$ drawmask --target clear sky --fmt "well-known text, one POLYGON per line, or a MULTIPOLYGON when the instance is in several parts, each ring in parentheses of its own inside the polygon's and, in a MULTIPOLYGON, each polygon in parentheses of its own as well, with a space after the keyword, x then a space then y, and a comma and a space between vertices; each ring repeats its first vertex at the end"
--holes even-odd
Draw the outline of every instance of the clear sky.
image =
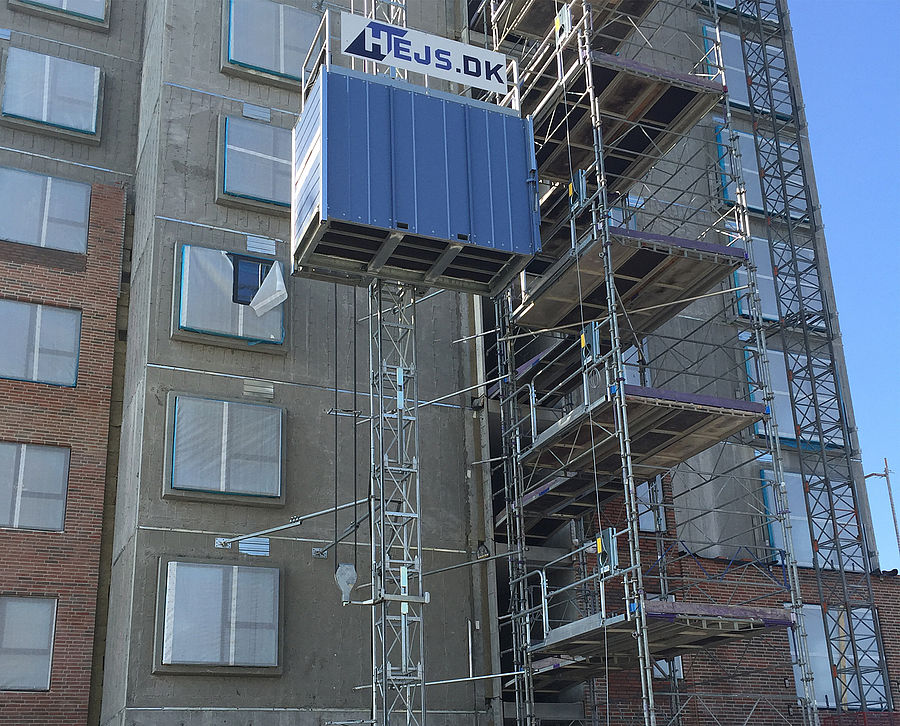
MULTIPOLYGON (((900 288, 900 131, 900 0, 788 0, 818 186, 857 423, 866 473, 882 471, 885 456, 896 473, 892 477, 896 505, 900 505, 900 316, 897 305, 900 288)), ((900 559, 884 479, 872 477, 867 480, 882 568, 900 567, 900 559)))

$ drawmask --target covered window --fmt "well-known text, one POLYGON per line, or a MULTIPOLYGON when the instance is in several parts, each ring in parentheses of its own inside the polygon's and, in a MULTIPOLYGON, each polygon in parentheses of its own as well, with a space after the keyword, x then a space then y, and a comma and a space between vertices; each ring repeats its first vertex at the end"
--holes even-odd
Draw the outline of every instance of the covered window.
MULTIPOLYGON (((768 348, 769 367, 774 399, 771 405, 775 415, 779 431, 779 437, 784 441, 796 445, 797 437, 794 422, 790 387, 787 370, 787 359, 784 352, 768 348)), ((791 362, 794 380, 803 382, 797 388, 803 399, 800 405, 811 406, 810 398, 812 394, 811 385, 805 374, 802 378, 796 370, 806 367, 807 360, 805 356, 797 356, 796 361, 791 362)), ((826 433, 826 445, 831 446, 843 446, 843 437, 840 431, 823 419, 826 433)), ((761 381, 758 372, 748 370, 751 380, 751 400, 763 402, 762 392, 758 387, 761 381)), ((834 374, 828 371, 828 361, 816 358, 813 362, 816 381, 821 371, 823 381, 834 374)), ((837 421, 837 412, 822 410, 822 415, 826 418, 830 417, 837 421)), ((811 437, 804 442, 818 443, 818 438, 811 437)), ((762 435, 764 430, 757 426, 757 434, 762 435)), ((801 414, 800 419, 808 418, 809 414, 801 414)))
MULTIPOLYGON (((754 237, 751 240, 754 261, 757 267, 757 284, 761 302, 761 314, 765 320, 778 320, 778 305, 776 283, 773 270, 768 240, 754 237)), ((814 250, 801 248, 797 250, 799 268, 801 276, 801 286, 804 304, 809 311, 818 314, 822 313, 822 297, 819 286, 814 250)), ((798 312, 799 307, 795 294, 787 298, 782 298, 783 313, 788 318, 798 312)), ((745 266, 734 272, 736 287, 748 285, 748 275, 745 266)), ((746 294, 738 297, 738 313, 743 316, 749 316, 746 294)), ((781 273, 793 289, 797 289, 791 270, 782 268, 781 273)), ((790 259, 790 254, 785 247, 777 245, 776 249, 785 254, 778 256, 782 259, 790 259)))
POLYGON ((175 403, 175 417, 172 486, 177 489, 276 497, 281 493, 282 410, 271 406, 178 396, 175 403))
MULTIPOLYGON (((844 707, 850 710, 859 710, 863 699, 869 709, 887 709, 884 682, 878 670, 878 652, 875 621, 871 610, 867 608, 853 608, 851 615, 857 650, 860 660, 860 669, 867 672, 864 693, 860 694, 860 685, 856 676, 842 672, 840 678, 844 679, 849 697, 844 699, 844 707)), ((828 653, 829 645, 822 608, 817 604, 804 604, 802 609, 807 635, 807 642, 817 706, 832 709, 837 706, 828 653)), ((847 612, 839 608, 829 608, 829 628, 835 641, 831 650, 836 653, 846 652, 851 648, 847 612)), ((797 665, 794 638, 789 639, 794 667, 795 685, 798 696, 802 696, 801 674, 797 665)))
POLYGON ((272 299, 273 305, 250 307, 271 273, 281 278, 281 262, 230 254, 221 250, 186 245, 182 248, 179 329, 260 342, 283 343, 283 300, 287 297, 281 280, 281 296, 272 299))
POLYGON ((17 48, 10 48, 7 59, 2 106, 2 115, 21 118, 90 134, 97 133, 98 104, 100 89, 100 68, 17 48))
POLYGON ((291 143, 291 131, 262 123, 229 116, 225 121, 224 192, 227 195, 290 207, 291 165, 290 147, 291 143))
POLYGON ((56 600, 52 598, 22 597, 0 597, 0 690, 16 690, 45 691, 49 689, 56 609, 56 600))
POLYGON ((167 665, 186 664, 218 666, 278 666, 279 571, 274 568, 171 562, 167 566, 163 634, 162 663, 167 665))
MULTIPOLYGON (((811 498, 814 509, 814 532, 810 533, 808 512, 802 474, 795 472, 785 472, 784 477, 787 496, 788 513, 792 527, 792 542, 794 555, 799 566, 814 567, 812 536, 817 538, 816 546, 819 556, 819 566, 824 569, 839 569, 840 561, 838 556, 829 512, 823 511, 831 505, 826 501, 817 504, 815 495, 811 498), (820 508, 820 516, 816 515, 816 507, 820 508)), ((831 486, 835 515, 841 523, 841 538, 844 549, 843 554, 844 570, 858 570, 852 559, 858 554, 858 525, 850 489, 842 482, 834 482, 831 486), (847 541, 855 542, 852 548, 847 547, 847 541)), ((775 514, 777 503, 774 471, 762 470, 764 501, 768 512, 775 514)), ((774 548, 785 550, 785 544, 780 522, 772 521, 769 526, 770 543, 774 548)))
POLYGON ((651 480, 637 485, 636 490, 638 502, 639 524, 640 531, 650 532, 665 531, 664 511, 661 507, 662 499, 662 486, 661 477, 658 476, 651 480))
POLYGON ((79 253, 86 251, 91 193, 91 186, 87 184, 6 167, 0 167, 0 240, 79 253))
MULTIPOLYGON (((726 31, 721 31, 721 49, 728 92, 731 102, 743 108, 751 108, 740 37, 726 31)), ((786 78, 784 51, 777 47, 769 45, 766 50, 769 63, 769 69, 774 86, 775 109, 777 114, 791 114, 790 93, 786 78)), ((712 26, 704 25, 703 30, 707 53, 711 52, 716 39, 716 31, 712 26)), ((755 48, 760 46, 750 44, 755 48)))
POLYGON ((0 340, 4 341, 0 349, 0 377, 66 386, 76 385, 81 321, 81 311, 8 300, 0 300, 0 340))
POLYGON ((270 0, 229 0, 228 61, 234 64, 300 81, 301 67, 319 24, 321 16, 270 0))
MULTIPOLYGON (((802 217, 806 212, 806 202, 802 174, 800 168, 800 149, 796 140, 792 141, 782 137, 780 144, 783 166, 787 175, 785 186, 775 185, 772 190, 777 194, 771 194, 768 200, 771 208, 770 213, 783 214, 786 208, 781 190, 786 188, 792 217, 797 218, 802 217)), ((763 187, 756 152, 756 145, 753 134, 737 131, 738 149, 741 156, 741 171, 746 188, 747 206, 750 211, 761 213, 766 211, 763 196, 763 187)), ((723 198, 728 201, 736 201, 737 197, 735 186, 731 178, 727 164, 730 155, 726 148, 727 139, 723 138, 723 130, 719 126, 717 133, 722 171, 723 198)), ((775 159, 778 153, 773 140, 761 135, 759 141, 764 159, 775 159)))
POLYGON ((105 20, 107 0, 20 0, 26 4, 41 7, 59 10, 74 16, 97 21, 101 21, 105 20))
POLYGON ((62 531, 64 523, 69 460, 69 449, 61 447, 0 442, 0 527, 62 531))

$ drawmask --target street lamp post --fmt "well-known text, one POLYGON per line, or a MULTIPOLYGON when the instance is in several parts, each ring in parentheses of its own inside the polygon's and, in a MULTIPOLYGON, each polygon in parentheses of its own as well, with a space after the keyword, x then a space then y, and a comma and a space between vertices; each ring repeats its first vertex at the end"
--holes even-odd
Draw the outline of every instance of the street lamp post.
POLYGON ((887 458, 884 458, 884 472, 875 472, 865 475, 865 479, 872 477, 881 477, 885 479, 890 503, 898 549, 900 552, 900 527, 898 527, 898 523, 889 474, 890 474, 887 458))

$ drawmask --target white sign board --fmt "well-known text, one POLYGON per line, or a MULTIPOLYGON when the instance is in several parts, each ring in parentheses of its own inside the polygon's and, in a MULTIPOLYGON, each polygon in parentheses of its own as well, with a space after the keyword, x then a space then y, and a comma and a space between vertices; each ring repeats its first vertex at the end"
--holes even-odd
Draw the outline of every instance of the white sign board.
POLYGON ((349 13, 341 12, 341 52, 347 55, 422 74, 502 94, 507 93, 506 55, 407 28, 404 28, 349 13))

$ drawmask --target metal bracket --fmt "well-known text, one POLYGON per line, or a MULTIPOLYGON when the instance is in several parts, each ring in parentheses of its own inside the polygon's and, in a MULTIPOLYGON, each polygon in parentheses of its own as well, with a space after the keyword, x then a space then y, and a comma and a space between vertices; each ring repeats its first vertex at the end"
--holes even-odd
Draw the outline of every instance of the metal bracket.
POLYGON ((312 550, 312 554, 313 558, 320 559, 328 559, 328 552, 327 548, 313 547, 312 550))

